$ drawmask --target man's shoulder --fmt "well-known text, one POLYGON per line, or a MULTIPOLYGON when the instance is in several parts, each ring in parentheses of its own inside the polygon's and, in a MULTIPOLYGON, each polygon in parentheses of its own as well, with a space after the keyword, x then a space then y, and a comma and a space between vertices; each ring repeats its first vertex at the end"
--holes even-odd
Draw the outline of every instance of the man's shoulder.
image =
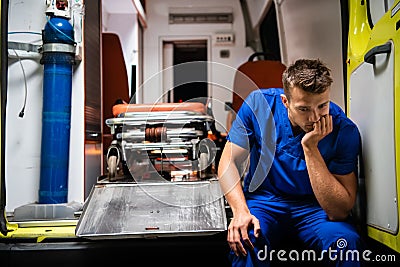
POLYGON ((279 88, 269 88, 267 89, 258 89, 250 93, 246 101, 248 105, 249 106, 256 110, 260 107, 260 110, 265 110, 265 108, 269 108, 272 111, 276 109, 277 103, 281 102, 280 99, 281 94, 283 94, 283 89, 279 88))
POLYGON ((353 127, 357 129, 358 128, 356 124, 347 116, 341 107, 337 104, 333 102, 331 102, 330 105, 330 113, 333 117, 334 121, 335 121, 342 127, 340 128, 349 127, 353 127))
POLYGON ((262 94, 268 96, 279 96, 284 93, 283 89, 281 88, 262 88, 258 90, 254 90, 257 91, 262 94))
POLYGON ((283 94, 283 89, 281 88, 268 88, 266 89, 258 89, 253 91, 249 94, 249 98, 251 98, 256 101, 261 99, 260 98, 261 96, 268 100, 271 99, 278 97, 280 98, 280 95, 283 94))

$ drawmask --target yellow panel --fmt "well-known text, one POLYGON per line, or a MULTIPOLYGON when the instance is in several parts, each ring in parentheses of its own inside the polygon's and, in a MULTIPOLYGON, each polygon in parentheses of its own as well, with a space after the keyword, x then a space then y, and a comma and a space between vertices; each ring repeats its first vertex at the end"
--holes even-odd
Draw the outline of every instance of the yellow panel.
MULTIPOLYGON (((351 0, 349 2, 349 35, 348 33, 349 56, 354 60, 355 60, 354 64, 361 61, 366 49, 370 35, 371 30, 368 23, 367 13, 367 9, 366 4, 362 5, 361 6, 361 2, 365 2, 367 1, 351 0)), ((350 63, 353 64, 353 62, 350 63)))
POLYGON ((10 231, 6 236, 0 234, 0 239, 36 239, 37 243, 41 242, 47 238, 63 238, 61 239, 70 238, 76 238, 75 232, 76 224, 77 223, 65 226, 55 226, 49 221, 48 225, 32 227, 20 227, 16 224, 8 224, 7 227, 10 231))
MULTIPOLYGON (((400 55, 400 30, 396 30, 396 22, 400 20, 400 11, 392 15, 392 8, 400 4, 400 0, 396 0, 393 6, 389 10, 376 24, 372 30, 369 27, 367 16, 367 9, 366 5, 361 5, 361 1, 366 3, 369 1, 349 0, 349 29, 347 71, 348 87, 350 84, 350 79, 351 75, 359 65, 363 62, 365 54, 373 47, 384 44, 391 39, 394 44, 394 61, 395 74, 394 72, 395 112, 394 117, 395 117, 396 167, 396 173, 400 173, 400 131, 396 131, 400 128, 400 120, 396 118, 400 113, 400 97, 399 93, 400 87, 400 55)), ((400 253, 400 233, 393 234, 368 226, 368 235, 372 238, 384 244, 394 250, 400 253)), ((397 191, 397 200, 399 199, 400 185, 400 178, 396 175, 397 191)), ((349 97, 351 89, 347 87, 349 97)), ((347 110, 347 111, 351 118, 351 110, 347 110)), ((350 106, 349 99, 347 99, 348 107, 350 106)), ((399 213, 400 215, 400 209, 398 204, 399 213)))

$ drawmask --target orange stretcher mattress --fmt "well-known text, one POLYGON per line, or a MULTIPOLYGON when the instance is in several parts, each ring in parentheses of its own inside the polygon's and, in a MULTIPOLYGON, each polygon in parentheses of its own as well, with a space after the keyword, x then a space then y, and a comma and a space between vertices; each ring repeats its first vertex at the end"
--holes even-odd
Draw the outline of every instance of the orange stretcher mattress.
POLYGON ((144 104, 118 104, 113 106, 112 110, 114 118, 120 114, 130 112, 157 112, 164 111, 162 112, 171 111, 187 111, 196 112, 202 114, 206 114, 206 108, 204 104, 199 102, 185 102, 181 103, 166 103, 144 104))

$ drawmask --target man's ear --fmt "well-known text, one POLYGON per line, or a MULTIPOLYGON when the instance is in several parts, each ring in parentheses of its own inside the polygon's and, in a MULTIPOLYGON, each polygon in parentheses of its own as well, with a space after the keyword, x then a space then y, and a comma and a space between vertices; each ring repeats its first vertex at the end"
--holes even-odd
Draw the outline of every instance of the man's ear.
POLYGON ((280 95, 282 102, 287 109, 289 104, 288 101, 287 96, 284 94, 282 94, 280 95))

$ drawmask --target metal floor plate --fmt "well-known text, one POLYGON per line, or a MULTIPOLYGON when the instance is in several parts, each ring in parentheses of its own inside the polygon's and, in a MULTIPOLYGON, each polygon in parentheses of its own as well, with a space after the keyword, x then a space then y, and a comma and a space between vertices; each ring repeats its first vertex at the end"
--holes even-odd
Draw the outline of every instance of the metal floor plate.
POLYGON ((205 235, 220 232, 227 229, 227 223, 224 199, 217 179, 211 179, 206 181, 188 182, 127 183, 114 183, 96 184, 87 200, 76 228, 76 236, 92 239, 127 238, 191 235, 205 235))

